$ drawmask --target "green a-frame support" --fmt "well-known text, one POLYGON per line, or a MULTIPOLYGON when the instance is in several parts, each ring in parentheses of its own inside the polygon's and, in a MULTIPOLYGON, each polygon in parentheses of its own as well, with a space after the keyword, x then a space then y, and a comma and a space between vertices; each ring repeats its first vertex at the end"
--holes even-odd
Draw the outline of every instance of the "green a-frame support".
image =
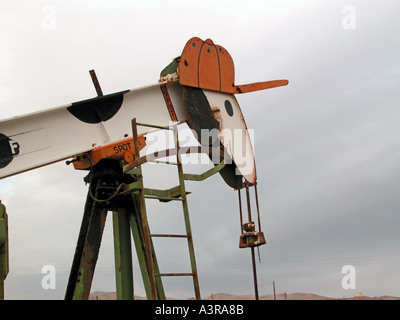
MULTIPOLYGON (((168 190, 149 189, 144 187, 141 165, 147 161, 147 157, 139 157, 137 133, 137 124, 171 131, 171 127, 161 127, 138 123, 134 119, 132 123, 133 135, 135 143, 135 160, 126 166, 118 160, 105 159, 96 165, 92 167, 88 176, 89 188, 78 238, 65 296, 65 300, 89 300, 90 291, 108 212, 112 212, 115 268, 116 291, 118 300, 130 300, 134 298, 132 255, 132 238, 137 255, 146 295, 148 300, 166 300, 162 278, 173 276, 190 276, 193 280, 195 299, 201 299, 189 213, 187 197, 188 193, 185 188, 185 180, 201 181, 218 172, 226 166, 224 161, 202 174, 190 174, 184 173, 180 157, 180 152, 177 123, 173 125, 175 148, 168 153, 177 156, 177 162, 165 162, 177 166, 179 179, 179 185, 168 190), (145 199, 156 199, 162 202, 177 201, 182 203, 183 218, 185 223, 186 234, 151 234, 148 222, 145 199), (152 239, 153 237, 182 238, 187 240, 191 268, 191 272, 183 273, 161 273, 158 264, 152 239)), ((5 207, 0 201, 0 300, 4 300, 4 281, 8 273, 8 225, 5 207)))
POLYGON ((147 161, 148 157, 139 157, 139 149, 137 135, 137 125, 141 125, 170 131, 172 127, 161 127, 138 123, 133 119, 132 124, 133 136, 135 144, 135 157, 133 162, 123 167, 117 160, 106 160, 93 167, 89 176, 90 185, 79 236, 66 292, 65 299, 85 300, 89 298, 90 290, 100 246, 103 231, 108 210, 113 212, 113 223, 116 287, 117 299, 124 300, 129 300, 134 298, 131 236, 136 251, 147 299, 152 300, 166 300, 162 278, 172 276, 190 276, 193 280, 195 299, 201 299, 188 206, 187 193, 185 187, 185 180, 200 181, 218 172, 224 168, 224 162, 200 175, 184 174, 180 156, 177 123, 173 127, 176 148, 168 154, 177 156, 177 163, 167 162, 178 167, 179 185, 168 190, 149 189, 144 187, 141 165, 147 161), (163 202, 178 201, 182 203, 183 215, 186 230, 186 234, 151 234, 148 223, 145 199, 156 199, 163 202), (156 237, 177 238, 187 239, 190 260, 191 272, 185 273, 161 273, 156 256, 152 239, 156 237))

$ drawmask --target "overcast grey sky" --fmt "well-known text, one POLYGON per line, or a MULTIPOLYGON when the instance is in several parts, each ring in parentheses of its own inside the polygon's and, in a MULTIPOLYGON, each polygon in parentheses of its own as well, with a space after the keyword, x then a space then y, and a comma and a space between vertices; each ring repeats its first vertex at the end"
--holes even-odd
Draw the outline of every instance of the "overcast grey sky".
MULTIPOLYGON (((180 54, 187 40, 194 36, 209 38, 229 51, 235 63, 237 84, 268 80, 289 79, 289 86, 237 96, 249 128, 253 129, 263 230, 268 243, 260 248, 261 263, 257 263, 260 295, 272 293, 272 281, 276 282, 277 292, 308 292, 335 297, 354 296, 360 291, 369 296, 389 295, 400 296, 400 214, 400 112, 399 108, 400 44, 400 2, 396 0, 321 1, 120 1, 0 1, 0 119, 92 98, 96 95, 88 71, 94 68, 105 94, 156 83, 160 72, 172 59, 180 54), (356 267, 356 290, 344 290, 341 285, 343 265, 356 267)), ((0 181, 0 198, 6 206, 9 217, 10 272, 6 281, 6 299, 63 299, 78 234, 87 190, 82 179, 85 175, 62 162, 0 181), (43 290, 41 285, 43 265, 53 265, 58 273, 56 290, 43 290)), ((237 194, 227 187, 218 175, 200 183, 188 183, 190 211, 202 297, 218 292, 253 294, 250 250, 237 248, 240 232, 237 194)), ((109 215, 92 290, 115 291, 113 264, 112 222, 109 215)), ((155 243, 162 271, 178 271, 190 268, 185 246, 172 240, 169 247, 163 241, 155 243)), ((172 232, 184 226, 173 205, 166 209, 159 204, 149 203, 150 226, 154 232, 172 232)), ((194 296, 191 281, 168 279, 165 283, 167 295, 179 298, 194 296)), ((145 169, 145 181, 153 188, 177 183, 169 180, 172 173, 151 167, 145 169)), ((145 295, 135 260, 135 294, 145 295)))

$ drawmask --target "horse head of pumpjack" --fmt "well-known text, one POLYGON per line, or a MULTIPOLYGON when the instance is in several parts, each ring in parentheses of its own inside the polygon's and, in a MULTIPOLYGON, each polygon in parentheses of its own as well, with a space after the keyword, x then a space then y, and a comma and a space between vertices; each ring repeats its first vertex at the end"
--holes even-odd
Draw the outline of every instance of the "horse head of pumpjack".
POLYGON ((211 39, 203 40, 197 37, 193 37, 186 44, 181 55, 174 59, 172 63, 161 72, 161 79, 178 79, 183 88, 183 100, 188 126, 197 133, 197 138, 202 145, 211 143, 209 138, 203 136, 213 129, 217 134, 220 145, 224 152, 227 164, 220 172, 226 183, 234 188, 240 188, 242 181, 242 177, 250 184, 255 184, 257 178, 254 155, 251 144, 250 138, 242 112, 235 95, 287 85, 289 80, 276 80, 239 85, 235 85, 235 73, 233 59, 227 50, 219 45, 215 45, 211 39))

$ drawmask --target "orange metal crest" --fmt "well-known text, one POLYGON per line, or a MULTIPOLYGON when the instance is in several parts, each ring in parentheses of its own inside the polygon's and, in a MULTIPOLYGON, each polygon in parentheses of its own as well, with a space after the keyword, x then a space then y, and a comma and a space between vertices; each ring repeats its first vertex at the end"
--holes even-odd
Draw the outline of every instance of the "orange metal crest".
POLYGON ((228 51, 221 46, 215 45, 210 38, 204 41, 197 37, 194 37, 187 42, 184 48, 178 65, 179 83, 183 85, 233 94, 244 93, 266 89, 287 85, 289 80, 278 80, 261 82, 242 85, 235 85, 235 76, 233 60, 228 51))

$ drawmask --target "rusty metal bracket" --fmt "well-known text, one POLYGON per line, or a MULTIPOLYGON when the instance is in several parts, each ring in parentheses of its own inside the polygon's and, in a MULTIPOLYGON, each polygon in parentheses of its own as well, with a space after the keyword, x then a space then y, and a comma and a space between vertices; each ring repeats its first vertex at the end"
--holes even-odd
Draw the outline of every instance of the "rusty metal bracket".
POLYGON ((9 271, 8 238, 8 218, 5 206, 0 202, 0 300, 4 300, 4 281, 7 276, 9 271))
POLYGON ((222 162, 213 168, 206 171, 201 174, 184 174, 184 178, 185 180, 198 181, 202 181, 213 175, 217 173, 225 167, 225 161, 222 161, 222 162))
POLYGON ((258 231, 256 231, 256 227, 255 223, 252 219, 249 190, 250 184, 244 183, 242 188, 245 188, 246 193, 246 197, 248 218, 248 222, 243 223, 242 201, 241 198, 241 188, 238 189, 239 210, 240 214, 240 218, 241 234, 239 240, 239 248, 251 248, 251 256, 253 272, 253 278, 255 294, 255 299, 258 300, 259 299, 258 288, 257 273, 255 259, 255 253, 254 248, 266 243, 264 234, 261 230, 261 223, 260 219, 258 199, 257 188, 257 184, 253 184, 255 192, 256 204, 258 223, 258 231))
POLYGON ((97 94, 99 96, 103 96, 103 93, 98 80, 96 75, 95 70, 90 70, 89 72, 94 86, 97 94))

